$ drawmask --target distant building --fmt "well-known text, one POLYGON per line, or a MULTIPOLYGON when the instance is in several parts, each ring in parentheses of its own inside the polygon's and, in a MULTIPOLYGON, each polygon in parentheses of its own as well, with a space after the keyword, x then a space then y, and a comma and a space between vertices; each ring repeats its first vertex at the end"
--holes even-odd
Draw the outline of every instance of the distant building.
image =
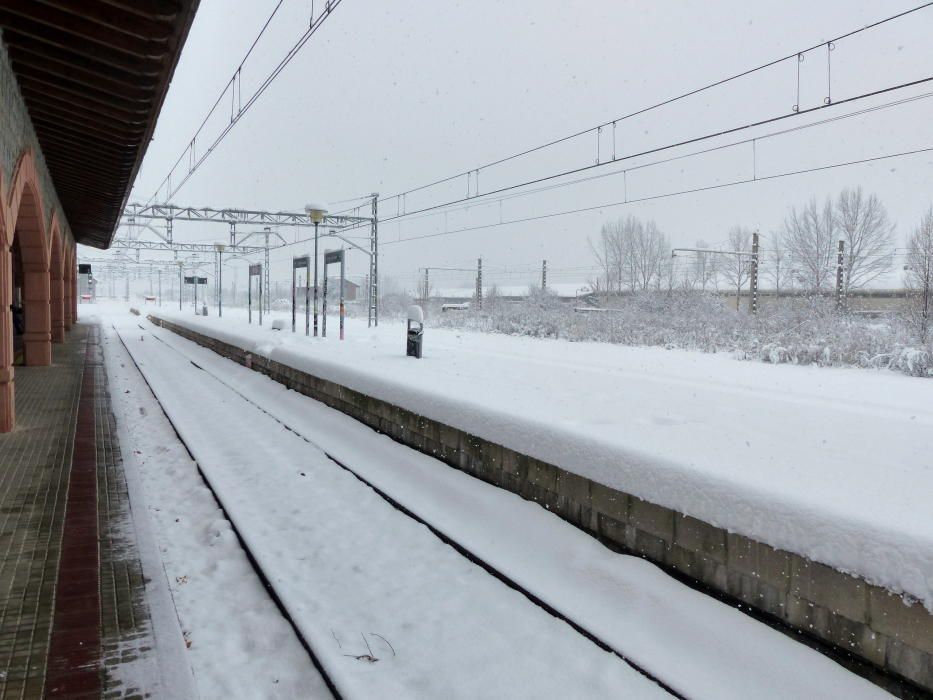
MULTIPOLYGON (((344 282, 344 301, 357 301, 359 294, 360 285, 345 279, 344 282)), ((340 281, 339 277, 328 277, 327 282, 328 298, 339 298, 340 286, 340 281)), ((323 288, 320 293, 323 294, 323 288)))

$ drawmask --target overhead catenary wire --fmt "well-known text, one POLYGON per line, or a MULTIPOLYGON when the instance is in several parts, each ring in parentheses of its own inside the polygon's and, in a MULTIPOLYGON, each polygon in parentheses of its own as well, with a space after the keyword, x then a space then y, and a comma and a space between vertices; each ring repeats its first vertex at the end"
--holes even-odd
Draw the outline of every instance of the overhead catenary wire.
MULTIPOLYGON (((799 61, 800 56, 898 20, 931 7, 933 2, 927 2, 841 34, 778 58, 709 83, 593 126, 486 163, 440 178, 428 183, 401 191, 382 198, 388 200, 400 197, 467 176, 474 172, 496 166, 597 131, 602 128, 613 127, 620 122, 636 117, 770 68, 790 60, 799 61)), ((794 110, 791 114, 796 114, 799 110, 794 110)))
POLYGON ((504 195, 493 199, 492 192, 480 196, 479 201, 475 198, 462 206, 453 205, 439 207, 443 210, 439 212, 434 210, 383 219, 383 223, 403 218, 407 221, 417 220, 434 217, 441 213, 449 213, 467 210, 540 193, 628 173, 703 155, 781 136, 875 112, 933 97, 933 91, 908 97, 821 120, 788 128, 670 157, 630 166, 619 169, 504 195))
MULTIPOLYGON (((570 169, 498 188, 482 194, 469 197, 463 197, 384 218, 380 222, 385 223, 423 213, 446 208, 450 206, 467 202, 475 203, 496 195, 548 181, 589 171, 609 165, 706 141, 811 113, 855 102, 895 91, 933 82, 933 75, 924 78, 895 85, 865 93, 827 104, 823 104, 804 110, 789 113, 706 134, 701 136, 622 156, 613 161, 606 161, 570 169)), ((766 138, 762 136, 748 139, 745 143, 766 138)), ((723 147, 734 147, 734 143, 723 147)), ((720 150, 718 147, 709 150, 720 150)))
POLYGON ((309 28, 302 34, 272 71, 263 80, 246 102, 242 104, 242 94, 236 95, 241 84, 242 68, 282 4, 283 0, 279 0, 277 4, 224 88, 177 160, 151 197, 146 201, 147 205, 157 198, 164 185, 167 193, 163 202, 167 203, 184 185, 223 140, 233 127, 259 98, 329 17, 342 0, 331 0, 325 5, 325 9, 316 19, 312 17, 309 28), (197 137, 228 93, 238 100, 236 113, 231 115, 230 121, 204 152, 198 158, 196 148, 197 137), (182 162, 187 154, 189 158, 188 171, 173 189, 171 181, 174 171, 182 162))
MULTIPOLYGON (((495 199, 490 199, 492 192, 482 196, 483 201, 477 203, 474 198, 466 208, 487 205, 513 197, 520 196, 636 170, 700 155, 815 127, 884 109, 905 104, 933 96, 933 92, 920 94, 817 121, 737 141, 626 168, 608 173, 603 173, 564 183, 558 183, 527 192, 521 192, 495 199)), ((770 175, 758 175, 712 186, 695 188, 672 193, 635 198, 626 196, 623 201, 569 210, 565 213, 572 214, 652 200, 665 197, 699 192, 758 181, 765 181, 792 175, 869 162, 876 160, 904 156, 930 150, 921 148, 919 151, 908 151, 876 157, 770 175)), ((391 240, 383 241, 382 245, 390 245, 412 240, 435 237, 511 224, 550 218, 564 214, 554 213, 515 219, 503 219, 498 222, 391 240)), ((890 91, 898 88, 886 88, 879 91, 837 102, 832 107, 890 91)), ((404 218, 411 215, 383 218, 382 223, 404 218)), ((306 238, 286 245, 304 244, 306 238)), ((422 212, 421 218, 438 215, 422 212)), ((933 81, 932 76, 919 82, 933 81)), ((518 186, 510 186, 507 190, 514 190, 518 186)), ((461 204, 463 200, 458 200, 455 204, 461 204)), ((446 207, 443 211, 454 211, 446 207)))
POLYGON ((886 160, 933 152, 933 146, 912 150, 790 171, 752 178, 745 178, 722 183, 636 198, 521 218, 446 231, 401 238, 394 241, 386 241, 381 245, 389 245, 430 238, 440 237, 512 224, 542 220, 566 215, 582 213, 671 197, 710 191, 746 184, 771 180, 886 160))

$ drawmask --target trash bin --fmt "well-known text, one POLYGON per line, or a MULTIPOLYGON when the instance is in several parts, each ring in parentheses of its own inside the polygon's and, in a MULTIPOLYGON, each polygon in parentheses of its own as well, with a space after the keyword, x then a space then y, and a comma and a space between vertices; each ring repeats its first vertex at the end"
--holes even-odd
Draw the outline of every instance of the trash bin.
POLYGON ((202 307, 201 314, 203 316, 208 316, 208 307, 205 303, 202 307))
POLYGON ((406 355, 413 358, 422 359, 423 338, 424 336, 423 312, 420 306, 414 305, 408 309, 407 334, 407 350, 406 355))

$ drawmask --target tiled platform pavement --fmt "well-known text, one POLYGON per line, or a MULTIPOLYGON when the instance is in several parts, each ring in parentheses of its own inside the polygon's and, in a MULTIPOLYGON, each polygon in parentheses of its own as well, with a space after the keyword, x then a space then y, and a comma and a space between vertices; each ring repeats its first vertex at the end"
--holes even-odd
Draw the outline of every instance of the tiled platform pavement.
POLYGON ((53 346, 53 366, 16 368, 17 430, 0 438, 0 698, 144 697, 143 690, 134 686, 133 664, 151 649, 151 623, 145 601, 143 573, 136 548, 128 497, 95 326, 77 325, 68 335, 65 343, 53 346))

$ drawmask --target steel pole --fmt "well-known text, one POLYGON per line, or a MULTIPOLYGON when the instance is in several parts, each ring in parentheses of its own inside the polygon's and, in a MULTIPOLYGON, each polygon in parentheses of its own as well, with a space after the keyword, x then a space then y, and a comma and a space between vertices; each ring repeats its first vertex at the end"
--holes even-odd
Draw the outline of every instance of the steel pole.
POLYGON ((318 222, 314 222, 314 273, 313 310, 313 333, 314 337, 318 337, 318 327, 319 323, 318 318, 318 222))
POLYGON ((219 257, 219 266, 218 271, 219 285, 218 308, 218 318, 222 317, 222 296, 223 294, 222 277, 223 264, 222 259, 222 251, 218 251, 219 257))
POLYGON ((309 281, 310 271, 306 264, 305 271, 305 278, 306 282, 305 289, 305 335, 310 336, 310 279, 309 281))
POLYGON ((341 253, 340 274, 339 319, 339 339, 344 341, 344 328, 345 308, 344 304, 345 268, 345 253, 341 253))

